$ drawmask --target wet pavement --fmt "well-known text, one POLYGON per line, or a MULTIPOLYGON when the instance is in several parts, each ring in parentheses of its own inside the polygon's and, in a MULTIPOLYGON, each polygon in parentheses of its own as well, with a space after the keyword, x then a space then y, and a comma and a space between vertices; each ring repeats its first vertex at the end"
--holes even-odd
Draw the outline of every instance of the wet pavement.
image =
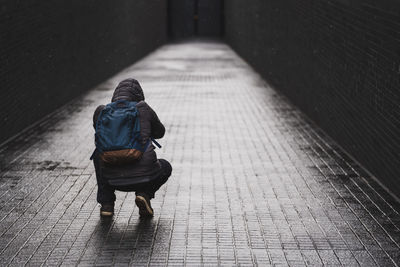
POLYGON ((352 160, 317 127, 283 97, 273 89, 225 44, 209 42, 191 42, 164 46, 148 56, 42 120, 12 141, 0 147, 0 258, 2 266, 41 265, 121 266, 125 265, 216 266, 250 266, 254 265, 301 266, 337 265, 350 266, 395 266, 400 264, 400 206, 365 170, 352 160), (114 219, 105 220, 99 218, 99 206, 96 202, 96 183, 93 166, 89 158, 93 150, 92 114, 97 105, 109 102, 113 89, 119 81, 128 77, 135 77, 141 82, 147 101, 156 111, 167 129, 166 136, 160 142, 164 147, 157 151, 159 156, 170 161, 174 169, 170 180, 160 190, 152 202, 156 216, 150 220, 140 220, 134 201, 134 193, 118 192, 114 219))

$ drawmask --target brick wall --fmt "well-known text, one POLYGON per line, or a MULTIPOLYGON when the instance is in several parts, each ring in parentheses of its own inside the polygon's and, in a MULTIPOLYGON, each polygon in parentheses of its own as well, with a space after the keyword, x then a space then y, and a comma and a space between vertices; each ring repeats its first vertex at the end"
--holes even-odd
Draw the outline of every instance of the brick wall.
POLYGON ((400 196, 400 26, 400 3, 393 0, 384 0, 380 1, 314 0, 231 0, 225 2, 225 27, 226 38, 230 45, 278 89, 283 92, 352 155, 371 171, 394 193, 400 196))
POLYGON ((98 1, 93 0, 49 1, 24 1, 6 0, 1 3, 0 14, 0 85, 1 113, 0 120, 1 126, 0 143, 69 100, 102 81, 125 66, 129 65, 166 41, 166 5, 164 0, 114 1, 110 0, 98 1))

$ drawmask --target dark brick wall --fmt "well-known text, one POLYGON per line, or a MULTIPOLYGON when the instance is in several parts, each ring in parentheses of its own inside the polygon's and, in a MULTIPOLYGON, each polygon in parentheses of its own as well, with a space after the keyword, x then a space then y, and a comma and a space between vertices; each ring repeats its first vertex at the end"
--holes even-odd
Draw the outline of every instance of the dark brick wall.
POLYGON ((97 1, 93 0, 49 1, 23 1, 5 0, 1 2, 0 17, 0 83, 1 113, 0 120, 1 126, 0 143, 69 100, 102 81, 122 68, 129 65, 166 41, 166 0, 139 0, 133 1, 127 0, 115 1, 111 0, 97 1))
POLYGON ((226 38, 230 45, 277 88, 283 92, 349 152, 381 180, 395 195, 400 196, 400 24, 400 2, 392 0, 373 1, 315 0, 231 0, 225 2, 225 27, 226 38))

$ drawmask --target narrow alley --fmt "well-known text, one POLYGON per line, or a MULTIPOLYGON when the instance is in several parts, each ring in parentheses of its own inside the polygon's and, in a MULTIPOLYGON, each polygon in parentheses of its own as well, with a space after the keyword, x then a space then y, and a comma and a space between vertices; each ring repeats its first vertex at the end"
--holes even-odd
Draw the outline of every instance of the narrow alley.
POLYGON ((0 208, 0 257, 2 266, 40 265, 89 266, 157 265, 180 266, 235 266, 307 266, 331 265, 344 266, 396 266, 400 264, 400 205, 363 169, 280 93, 276 91, 224 43, 199 40, 165 45, 136 63, 46 117, 0 149, 0 208), (169 159, 174 170, 168 182, 160 189, 152 203, 156 215, 150 220, 139 219, 134 193, 117 192, 116 212, 112 219, 100 219, 96 196, 96 181, 93 165, 89 158, 94 148, 92 117, 96 105, 109 103, 115 87, 123 78, 135 77, 142 85, 147 102, 154 108, 167 129, 165 137, 159 141, 164 147, 156 151, 159 157, 169 159))

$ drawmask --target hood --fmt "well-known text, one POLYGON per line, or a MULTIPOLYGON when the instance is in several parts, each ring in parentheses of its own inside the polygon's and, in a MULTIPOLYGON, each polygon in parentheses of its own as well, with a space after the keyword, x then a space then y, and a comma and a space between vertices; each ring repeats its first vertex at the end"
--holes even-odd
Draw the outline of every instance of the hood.
POLYGON ((134 101, 137 102, 141 101, 145 99, 144 96, 143 91, 139 83, 136 79, 131 78, 123 80, 119 83, 114 92, 111 101, 114 102, 120 100, 134 101))

